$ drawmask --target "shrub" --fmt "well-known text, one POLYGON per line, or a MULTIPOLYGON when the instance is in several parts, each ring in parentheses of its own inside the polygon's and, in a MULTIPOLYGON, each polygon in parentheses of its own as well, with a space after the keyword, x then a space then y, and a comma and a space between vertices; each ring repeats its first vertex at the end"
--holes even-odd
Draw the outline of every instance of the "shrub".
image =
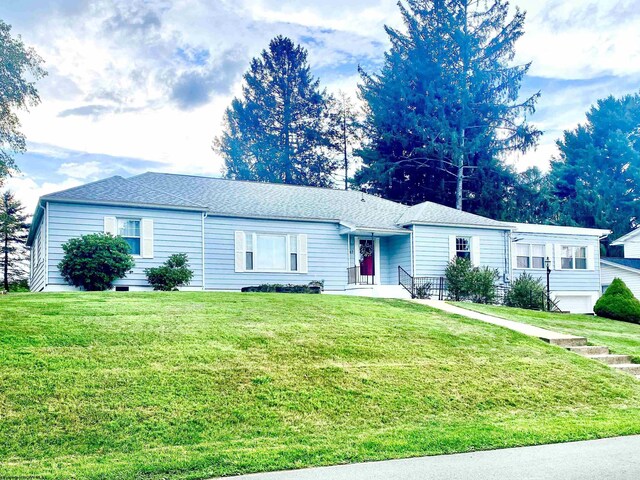
POLYGON ((257 286, 253 286, 243 287, 240 291, 245 292, 280 293, 294 293, 317 294, 321 293, 325 281, 313 281, 305 285, 286 284, 288 285, 278 284, 264 284, 257 286))
POLYGON ((130 248, 127 242, 120 237, 114 237, 108 234, 97 233, 85 235, 71 239, 63 245, 64 256, 58 267, 64 279, 70 284, 88 291, 99 291, 111 289, 115 280, 125 277, 135 264, 130 252, 130 248))
POLYGON ((621 279, 615 278, 602 297, 596 303, 594 307, 594 312, 599 316, 606 318, 634 323, 640 323, 640 303, 621 279))
POLYGON ((511 286, 505 296, 504 305, 511 307, 535 310, 544 310, 545 296, 545 288, 539 279, 533 277, 527 273, 522 273, 518 278, 514 280, 511 286))
POLYGON ((144 269, 149 283, 153 286, 154 290, 167 291, 173 291, 178 289, 178 287, 188 285, 193 277, 193 271, 189 268, 188 257, 186 253, 172 254, 161 266, 144 269))
POLYGON ((467 288, 470 298, 474 303, 491 304, 496 301, 497 293, 496 282, 499 277, 498 269, 492 269, 486 266, 485 267, 472 269, 469 275, 467 288))
POLYGON ((472 272, 472 267, 471 262, 467 259, 456 257, 446 266, 445 273, 449 295, 453 300, 458 301, 466 299, 469 295, 470 279, 472 272))

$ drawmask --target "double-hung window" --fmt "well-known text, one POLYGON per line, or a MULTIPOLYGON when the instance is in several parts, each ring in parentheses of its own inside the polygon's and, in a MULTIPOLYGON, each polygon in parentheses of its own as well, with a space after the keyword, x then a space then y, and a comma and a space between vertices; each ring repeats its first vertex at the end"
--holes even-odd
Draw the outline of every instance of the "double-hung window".
POLYGON ((533 244, 528 244, 516 243, 517 268, 522 269, 543 269, 545 266, 545 252, 546 248, 545 245, 533 244))
POLYGON ((298 235, 262 233, 247 233, 245 235, 245 271, 272 272, 298 272, 298 235))
POLYGON ((141 255, 141 219, 117 218, 117 233, 130 245, 131 254, 136 255, 141 255))
POLYGON ((563 246, 561 248, 561 268, 564 269, 587 270, 587 247, 563 246))
POLYGON ((456 237, 456 256, 459 258, 463 258, 469 260, 471 259, 471 239, 468 237, 456 237))

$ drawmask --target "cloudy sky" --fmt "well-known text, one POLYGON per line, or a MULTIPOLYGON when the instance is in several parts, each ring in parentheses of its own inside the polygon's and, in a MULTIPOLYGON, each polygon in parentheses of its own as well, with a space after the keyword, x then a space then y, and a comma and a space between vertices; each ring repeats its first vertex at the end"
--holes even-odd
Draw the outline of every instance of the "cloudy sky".
MULTIPOLYGON (((44 58, 49 75, 39 83, 42 104, 21 117, 30 152, 16 158, 23 173, 7 183, 32 210, 39 195, 116 174, 129 175, 149 170, 214 175, 220 175, 222 162, 211 150, 212 139, 221 131, 223 111, 240 88, 242 74, 252 59, 278 34, 288 35, 307 48, 314 73, 330 91, 356 92, 358 64, 370 72, 378 68, 388 43, 382 25, 401 26, 396 1, 392 0, 4 0, 0 2, 0 17, 44 58)), ((533 164, 545 169, 555 152, 554 143, 563 131, 583 122, 585 111, 599 98, 611 94, 617 95, 640 91, 640 0, 512 0, 511 4, 527 11, 526 33, 517 46, 517 62, 534 62, 522 93, 543 92, 534 121, 546 133, 537 151, 512 160, 522 169, 533 164)))

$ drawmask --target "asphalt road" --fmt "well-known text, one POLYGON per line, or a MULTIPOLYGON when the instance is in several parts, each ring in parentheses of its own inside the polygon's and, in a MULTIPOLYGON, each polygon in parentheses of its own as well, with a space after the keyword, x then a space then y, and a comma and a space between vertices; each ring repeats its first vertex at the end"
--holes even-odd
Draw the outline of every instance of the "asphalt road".
POLYGON ((462 454, 437 456, 306 469, 293 471, 246 475, 232 478, 236 480, 384 480, 457 480, 461 479, 486 480, 640 480, 640 435, 590 441, 508 449, 462 454))

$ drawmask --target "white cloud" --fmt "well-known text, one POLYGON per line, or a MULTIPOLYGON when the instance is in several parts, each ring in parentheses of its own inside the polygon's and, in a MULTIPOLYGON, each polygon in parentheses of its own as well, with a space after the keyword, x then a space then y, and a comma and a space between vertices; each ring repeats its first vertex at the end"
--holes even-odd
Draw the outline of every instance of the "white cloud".
POLYGON ((59 183, 49 182, 38 183, 32 178, 21 176, 15 176, 10 178, 5 181, 5 188, 12 191, 25 207, 28 214, 32 214, 35 210, 39 198, 44 195, 80 185, 86 182, 79 179, 70 178, 59 183))
POLYGON ((111 171, 99 162, 95 161, 90 161, 92 162, 78 163, 70 162, 61 164, 57 171, 58 174, 65 175, 74 179, 86 181, 97 180, 95 179, 103 178, 109 174, 111 171))

